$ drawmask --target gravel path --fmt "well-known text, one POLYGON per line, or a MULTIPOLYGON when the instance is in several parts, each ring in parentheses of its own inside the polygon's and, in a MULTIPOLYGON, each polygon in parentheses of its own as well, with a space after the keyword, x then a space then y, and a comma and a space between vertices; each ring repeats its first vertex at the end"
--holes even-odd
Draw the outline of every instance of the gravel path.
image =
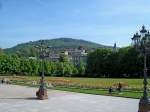
POLYGON ((37 88, 32 88, 23 86, 11 85, 0 85, 0 112, 138 112, 138 104, 139 100, 135 99, 126 98, 114 97, 108 96, 94 95, 77 93, 67 92, 62 91, 50 90, 48 91, 49 97, 49 99, 47 100, 37 100, 35 96, 35 94, 37 90, 37 88))

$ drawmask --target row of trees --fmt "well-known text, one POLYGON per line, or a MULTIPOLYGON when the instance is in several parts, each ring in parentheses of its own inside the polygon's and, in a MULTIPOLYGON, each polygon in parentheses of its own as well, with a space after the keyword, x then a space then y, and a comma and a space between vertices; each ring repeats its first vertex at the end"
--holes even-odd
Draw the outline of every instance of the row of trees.
MULTIPOLYGON (((48 76, 72 76, 91 77, 112 77, 116 78, 123 77, 131 77, 129 78, 136 77, 142 77, 143 75, 143 55, 142 55, 133 48, 131 47, 127 47, 125 48, 121 48, 117 50, 119 51, 114 51, 111 49, 98 49, 93 52, 89 53, 87 61, 87 63, 82 63, 77 67, 73 66, 69 61, 68 63, 67 57, 61 56, 60 61, 58 62, 44 61, 45 74, 48 76)), ((29 75, 39 75, 41 71, 41 61, 39 60, 35 60, 31 59, 23 58, 13 55, 5 55, 1 49, 0 56, 0 74, 10 74, 29 75)), ((150 55, 147 62, 148 66, 149 67, 150 67, 150 55)), ((149 69, 148 68, 148 71, 149 73, 149 69)))
MULTIPOLYGON (((17 56, 13 56, 2 54, 0 54, 0 74, 11 74, 28 75, 39 75, 41 71, 41 69, 42 61, 38 60, 28 59, 24 58, 20 58, 17 56)), ((85 68, 84 64, 81 63, 80 66, 76 67, 74 67, 71 63, 67 62, 58 62, 44 61, 44 70, 46 75, 49 76, 79 76, 79 74, 85 74, 85 68)))
MULTIPOLYGON (((120 48, 118 51, 114 51, 110 49, 98 49, 95 51, 89 54, 89 56, 87 62, 87 67, 86 71, 89 77, 124 77, 130 77, 130 78, 134 77, 139 77, 143 76, 143 55, 141 54, 132 47, 128 47, 124 48, 120 48)), ((148 67, 150 67, 150 56, 148 59, 148 67)), ((149 73, 149 68, 148 71, 149 73)))

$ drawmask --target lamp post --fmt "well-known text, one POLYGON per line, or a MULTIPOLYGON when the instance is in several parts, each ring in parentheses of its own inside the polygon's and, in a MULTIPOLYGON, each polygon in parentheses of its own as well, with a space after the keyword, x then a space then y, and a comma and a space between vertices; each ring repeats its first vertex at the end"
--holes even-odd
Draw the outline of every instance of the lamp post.
POLYGON ((46 49, 44 46, 44 40, 42 40, 41 39, 40 44, 39 46, 36 46, 36 48, 40 49, 40 53, 41 63, 41 71, 42 69, 40 76, 41 74, 40 85, 39 89, 36 93, 36 95, 38 99, 43 100, 48 99, 48 96, 46 86, 44 80, 45 75, 44 74, 44 70, 45 72, 44 67, 44 56, 45 58, 44 54, 46 49))
POLYGON ((144 25, 143 27, 142 25, 142 30, 140 30, 141 35, 140 36, 137 32, 133 37, 132 39, 135 49, 136 47, 136 50, 140 51, 144 56, 144 82, 143 80, 144 89, 142 98, 140 99, 139 106, 139 111, 137 112, 149 112, 150 110, 150 101, 148 95, 148 89, 147 87, 148 83, 147 68, 147 55, 150 51, 150 35, 149 31, 146 30, 144 25))

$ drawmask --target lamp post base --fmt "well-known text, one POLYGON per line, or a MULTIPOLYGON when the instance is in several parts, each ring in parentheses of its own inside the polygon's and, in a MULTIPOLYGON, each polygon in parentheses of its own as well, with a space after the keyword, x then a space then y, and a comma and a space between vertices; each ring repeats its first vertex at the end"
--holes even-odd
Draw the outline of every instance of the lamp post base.
POLYGON ((37 98, 41 100, 49 99, 48 98, 47 90, 43 88, 39 88, 39 89, 36 93, 37 98))
POLYGON ((150 112, 150 100, 148 99, 141 99, 139 103, 139 111, 137 112, 150 112))

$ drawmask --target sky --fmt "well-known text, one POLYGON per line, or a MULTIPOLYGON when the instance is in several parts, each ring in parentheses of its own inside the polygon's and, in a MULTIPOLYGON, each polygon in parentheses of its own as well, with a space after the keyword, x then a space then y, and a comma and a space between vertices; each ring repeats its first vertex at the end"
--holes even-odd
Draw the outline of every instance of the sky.
POLYGON ((0 48, 8 48, 24 42, 33 41, 43 39, 50 39, 63 37, 70 38, 81 39, 90 41, 106 45, 112 45, 116 42, 119 47, 127 46, 131 44, 131 38, 134 33, 140 29, 142 25, 145 25, 148 30, 150 27, 150 0, 0 0, 0 48))

